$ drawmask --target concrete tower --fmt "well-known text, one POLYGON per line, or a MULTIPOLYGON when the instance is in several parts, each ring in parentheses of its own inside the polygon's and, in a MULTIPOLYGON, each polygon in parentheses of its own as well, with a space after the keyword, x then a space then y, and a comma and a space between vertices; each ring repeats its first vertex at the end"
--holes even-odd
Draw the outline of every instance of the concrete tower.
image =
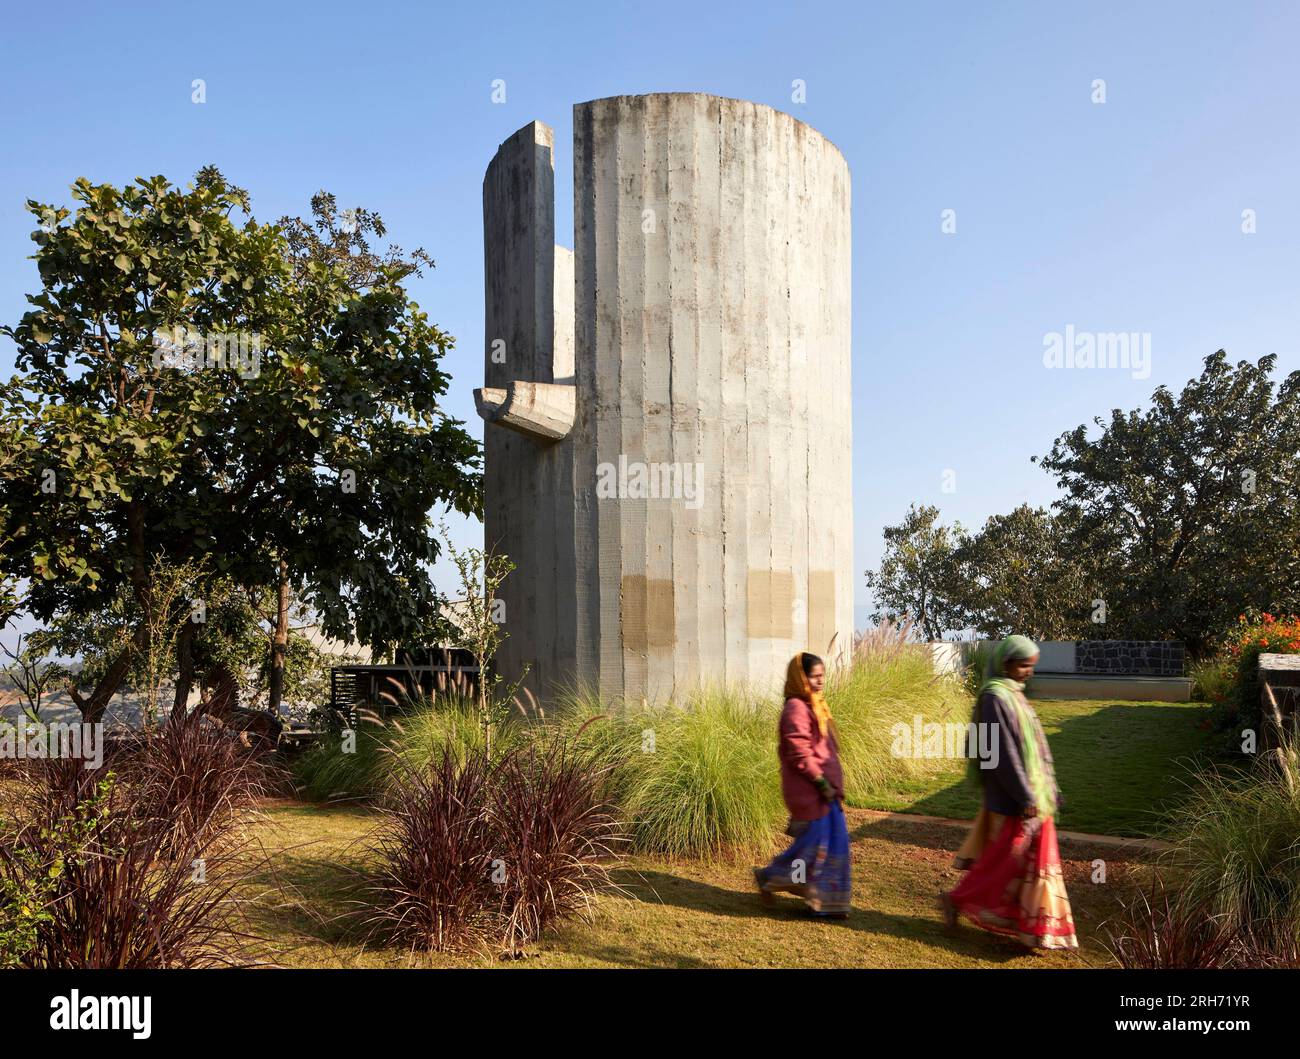
POLYGON ((555 246, 553 132, 535 121, 502 144, 485 175, 486 376, 475 402, 486 421, 486 541, 518 564, 503 587, 507 640, 496 662, 510 680, 529 665, 528 685, 543 696, 560 683, 586 682, 611 695, 661 700, 703 681, 774 683, 797 650, 847 649, 853 629, 850 364, 850 175, 842 154, 814 129, 768 106, 700 94, 672 93, 598 99, 574 106, 574 251, 555 246))

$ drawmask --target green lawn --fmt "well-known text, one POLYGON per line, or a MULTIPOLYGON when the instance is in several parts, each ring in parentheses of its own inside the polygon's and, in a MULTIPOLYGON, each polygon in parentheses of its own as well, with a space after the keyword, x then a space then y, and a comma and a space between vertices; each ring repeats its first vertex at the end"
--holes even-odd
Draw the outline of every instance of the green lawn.
MULTIPOLYGON (((1058 821, 1062 829, 1121 836, 1159 836, 1163 818, 1177 811, 1189 765, 1206 745, 1206 733, 1200 728, 1209 708, 1202 703, 1110 702, 1103 700, 1040 700, 1034 702, 1051 746, 1064 803, 1058 821)), ((979 793, 963 781, 963 763, 954 762, 951 769, 929 779, 900 783, 897 789, 855 802, 863 807, 957 818, 972 818, 979 808, 979 793)))
MULTIPOLYGON (((796 899, 782 897, 777 909, 764 909, 753 890, 749 862, 711 863, 638 857, 614 866, 613 878, 623 892, 600 897, 591 923, 571 922, 533 948, 523 967, 1057 967, 1104 966, 1110 961, 1100 941, 1099 923, 1111 915, 1141 869, 1116 851, 1063 846, 1064 866, 1082 949, 1073 954, 1028 955, 1014 943, 968 927, 945 932, 934 904, 937 893, 958 881, 950 862, 963 833, 952 828, 877 818, 849 809, 853 843, 853 911, 843 923, 810 921, 796 899), (1092 860, 1107 859, 1106 883, 1092 883, 1092 860)), ((285 802, 272 807, 262 837, 274 864, 249 891, 253 930, 263 938, 262 958, 279 965, 308 967, 503 966, 493 954, 462 958, 414 956, 403 951, 364 943, 364 931, 354 918, 364 894, 366 864, 360 841, 375 820, 366 810, 326 808, 285 802)))

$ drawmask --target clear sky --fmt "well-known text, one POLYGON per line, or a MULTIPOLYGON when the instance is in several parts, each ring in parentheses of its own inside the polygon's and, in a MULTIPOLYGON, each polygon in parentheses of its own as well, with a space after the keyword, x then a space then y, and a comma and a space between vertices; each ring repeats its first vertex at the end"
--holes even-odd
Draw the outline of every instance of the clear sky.
MULTIPOLYGON (((76 176, 120 184, 158 172, 184 184, 207 162, 250 191, 258 219, 305 212, 316 189, 380 213, 400 246, 424 246, 438 266, 410 286, 433 320, 456 337, 449 410, 482 436, 470 393, 482 377, 482 173, 500 141, 533 118, 555 127, 559 239, 571 246, 571 104, 607 95, 696 90, 768 103, 813 125, 842 149, 852 171, 854 486, 859 625, 870 601, 859 575, 879 559, 881 529, 918 501, 972 526, 1023 501, 1050 502, 1052 479, 1028 461, 1061 432, 1116 407, 1139 407, 1158 384, 1179 388, 1218 347, 1239 359, 1277 353, 1283 371, 1300 367, 1300 7, 1287 3, 677 3, 351 3, 226 2, 219 4, 6 4, 0 70, 0 320, 15 322, 36 285, 25 199, 64 203, 76 176), (1069 326, 1082 333, 1139 332, 1151 345, 1150 377, 1126 369, 1046 369, 1044 338, 1069 326), (207 102, 192 103, 192 81, 202 78, 207 102), (506 102, 491 101, 495 79, 505 80, 506 102), (806 102, 791 100, 794 80, 806 82, 806 102), (944 210, 955 211, 955 233, 943 231, 944 210), (1254 233, 1242 232, 1244 211, 1254 210, 1254 233)), ((12 346, 0 339, 0 372, 12 369, 12 346)))

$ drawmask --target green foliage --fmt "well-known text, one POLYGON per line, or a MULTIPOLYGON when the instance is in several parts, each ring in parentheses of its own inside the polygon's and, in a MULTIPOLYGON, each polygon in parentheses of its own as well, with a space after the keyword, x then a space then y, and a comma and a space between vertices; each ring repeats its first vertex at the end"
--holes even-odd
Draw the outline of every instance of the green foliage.
MULTIPOLYGON (((42 224, 33 235, 42 287, 19 324, 1 330, 16 343, 18 374, 0 387, 0 581, 31 578, 26 606, 39 620, 102 611, 127 587, 147 626, 152 623, 151 572, 161 560, 178 566, 211 555, 210 576, 252 590, 277 585, 280 557, 288 562, 290 580, 329 636, 385 649, 397 642, 422 640, 439 623, 438 600, 428 572, 438 550, 428 516, 435 504, 475 511, 479 501, 478 444, 439 407, 449 381, 439 364, 452 343, 405 293, 409 261, 371 256, 363 276, 350 263, 252 219, 234 220, 249 209, 248 195, 209 168, 185 191, 156 176, 122 188, 79 180, 72 189, 77 211, 32 201, 27 206, 42 224)), ((139 652, 147 646, 137 625, 126 649, 139 652)), ((121 680, 125 667, 109 665, 101 678, 121 680)))
POLYGON ((95 833, 100 828, 116 778, 111 772, 99 781, 71 811, 39 825, 39 840, 28 844, 17 834, 4 836, 10 850, 0 863, 0 968, 30 966, 42 931, 55 921, 51 909, 60 896, 60 885, 67 859, 81 862, 97 853, 92 849, 95 833))
POLYGON ((879 569, 866 571, 866 584, 874 593, 880 611, 872 616, 874 621, 909 619, 919 627, 927 640, 940 640, 945 631, 965 627, 965 615, 961 608, 956 555, 966 536, 960 524, 945 526, 940 523, 937 507, 911 505, 902 522, 896 526, 887 526, 883 532, 885 546, 879 569))
POLYGON ((1203 372, 1177 395, 1159 386, 1148 410, 1113 411, 1108 421, 1096 418, 1100 433, 1091 437, 1086 424, 1059 436, 1041 465, 1056 476, 1065 495, 1056 506, 1073 520, 1068 549, 1094 557, 1106 576, 1100 598, 1107 600, 1108 635, 1144 639, 1180 638, 1194 654, 1205 652, 1239 612, 1251 610, 1300 611, 1300 456, 1294 440, 1300 435, 1300 370, 1274 384, 1275 356, 1230 364, 1221 350, 1205 359, 1203 372))
POLYGON ((1199 672, 1210 680, 1210 700, 1215 706, 1213 720, 1216 727, 1237 732, 1247 728, 1259 731, 1263 720, 1261 698, 1263 691, 1259 677, 1259 656, 1263 653, 1288 654, 1300 653, 1300 617, 1293 615, 1279 617, 1269 613, 1259 614, 1241 614, 1237 623, 1225 637, 1222 652, 1204 664, 1199 672))
POLYGON ((1039 640, 1088 639, 1097 631, 1089 622, 1094 582, 1077 553, 1067 545, 1069 519, 1023 504, 1006 515, 992 515, 977 534, 963 538, 952 561, 956 565, 955 602, 963 617, 963 623, 989 639, 1000 639, 1015 632, 1039 640))
POLYGON ((444 524, 442 535, 460 581, 461 597, 455 604, 455 613, 448 632, 448 646, 468 651, 474 658, 478 669, 477 702, 486 753, 492 754, 494 729, 503 721, 527 673, 527 668, 513 684, 507 684, 491 664, 507 635, 504 628, 504 601, 499 596, 500 586, 515 568, 515 564, 505 555, 490 549, 458 548, 452 541, 444 524))

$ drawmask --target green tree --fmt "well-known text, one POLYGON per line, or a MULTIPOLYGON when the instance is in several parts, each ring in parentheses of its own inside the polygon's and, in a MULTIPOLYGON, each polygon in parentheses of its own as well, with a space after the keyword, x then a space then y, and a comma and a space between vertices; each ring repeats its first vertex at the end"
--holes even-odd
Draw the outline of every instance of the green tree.
POLYGON ((1244 610, 1300 611, 1300 371, 1274 383, 1274 356, 1230 364, 1222 349, 1206 358, 1203 371, 1176 395, 1163 386, 1155 390, 1149 410, 1112 411, 1109 420, 1094 419, 1101 432, 1093 437, 1085 424, 1059 436, 1041 465, 1056 476, 1064 495, 1054 506, 1073 523, 1065 545, 1106 573, 1105 598, 1109 633, 1131 637, 1183 639, 1195 653, 1207 649, 1244 610))
POLYGON ((958 601, 960 594, 955 556, 966 535, 959 523, 947 527, 939 522, 940 511, 935 506, 912 504, 900 525, 884 527, 884 552, 878 569, 866 571, 866 585, 873 591, 878 608, 872 620, 909 618, 929 640, 940 640, 945 632, 966 627, 965 616, 958 601))
MULTIPOLYGON (((98 718, 157 628, 149 574, 159 561, 177 565, 209 557, 208 574, 254 590, 292 584, 316 612, 327 635, 384 650, 438 623, 438 600, 427 570, 438 554, 428 514, 436 504, 475 511, 479 500, 478 444, 438 406, 449 380, 439 365, 451 342, 405 293, 406 264, 381 261, 358 290, 355 273, 340 262, 300 261, 282 228, 252 220, 247 195, 209 167, 184 191, 155 176, 122 188, 79 180, 72 188, 77 210, 28 202, 41 227, 33 234, 42 288, 18 325, 2 329, 16 343, 19 374, 0 387, 0 541, 0 576, 31 579, 26 606, 40 620, 107 607, 127 585, 141 618, 87 695, 74 696, 88 719, 98 718)), ((191 644, 182 623, 175 700, 184 702, 193 676, 191 644)))
POLYGON ((1070 536, 1063 516, 1053 517, 1047 510, 1023 504, 1008 514, 991 516, 980 531, 963 540, 954 557, 955 573, 954 597, 964 617, 964 623, 988 638, 999 639, 1011 633, 1052 640, 1093 638, 1097 630, 1091 623, 1096 589, 1094 579, 1067 543, 1070 536))

